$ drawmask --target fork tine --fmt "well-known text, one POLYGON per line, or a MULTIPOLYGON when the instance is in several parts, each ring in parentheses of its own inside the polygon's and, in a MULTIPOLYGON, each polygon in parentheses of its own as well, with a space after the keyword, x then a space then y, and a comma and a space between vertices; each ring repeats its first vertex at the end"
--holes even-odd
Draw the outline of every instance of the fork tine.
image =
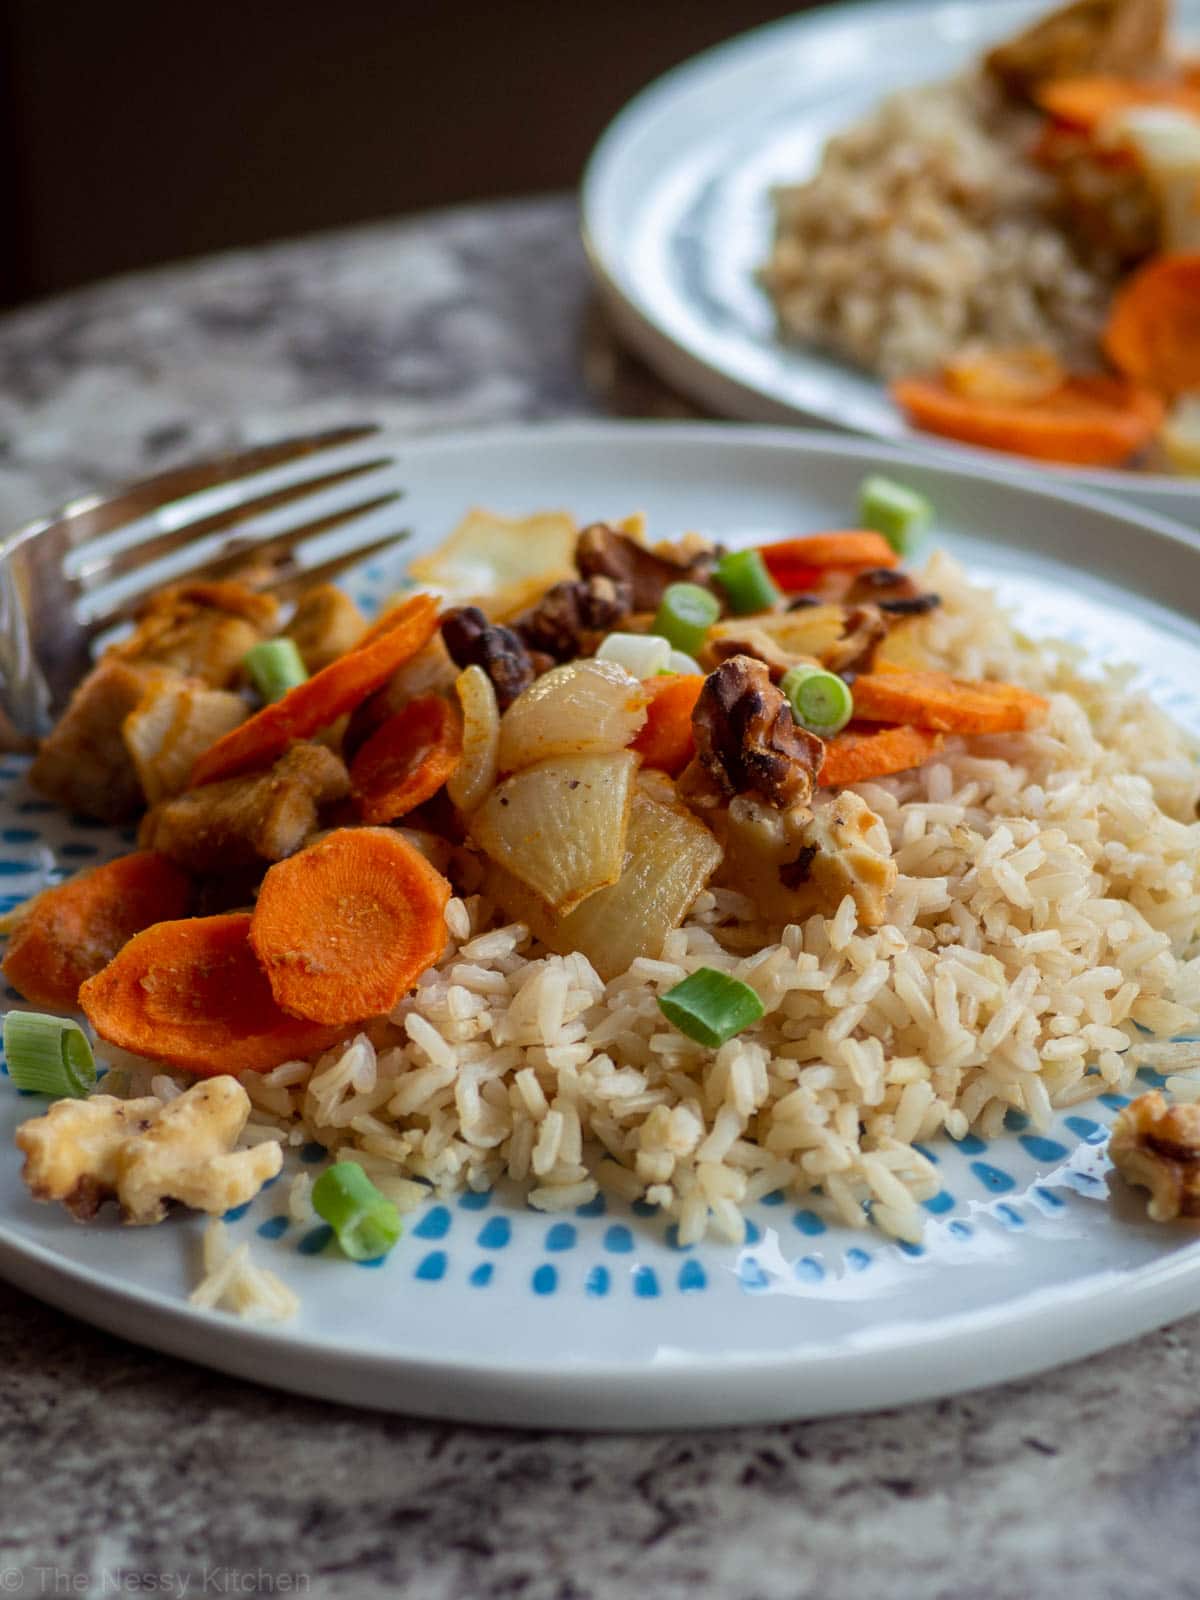
POLYGON ((402 530, 396 534, 382 538, 360 548, 343 551, 313 566, 296 565, 295 570, 285 572, 262 586, 282 600, 289 601, 296 600, 304 590, 319 583, 329 582, 346 570, 392 547, 411 536, 410 530, 402 530))
MULTIPOLYGON (((338 509, 267 538, 235 533, 208 558, 182 572, 164 571, 162 560, 144 570, 139 566, 137 573, 143 580, 135 589, 122 587, 117 599, 105 601, 105 586, 87 595, 78 607, 79 620, 95 631, 132 618, 150 595, 170 582, 185 580, 215 581, 245 568, 288 561, 299 546, 338 527, 361 520, 402 498, 403 490, 391 490, 368 500, 338 509)), ((352 560, 360 559, 352 546, 342 546, 352 560)), ((381 543, 388 544, 398 536, 390 533, 381 543)), ((271 587, 269 581, 258 586, 271 587)))
POLYGON ((357 423, 256 446, 201 463, 180 467, 140 480, 112 496, 89 495, 75 499, 50 516, 26 525, 5 541, 8 549, 30 538, 49 534, 49 530, 71 547, 110 532, 164 504, 218 485, 291 462, 313 453, 361 441, 380 431, 377 423, 357 423))
POLYGON ((273 510, 364 474, 392 465, 393 458, 384 455, 314 478, 309 478, 243 502, 210 516, 184 522, 163 532, 107 552, 101 551, 87 560, 90 544, 79 547, 76 552, 79 561, 71 563, 70 571, 81 593, 87 593, 99 586, 158 560, 187 544, 230 529, 250 517, 273 510))

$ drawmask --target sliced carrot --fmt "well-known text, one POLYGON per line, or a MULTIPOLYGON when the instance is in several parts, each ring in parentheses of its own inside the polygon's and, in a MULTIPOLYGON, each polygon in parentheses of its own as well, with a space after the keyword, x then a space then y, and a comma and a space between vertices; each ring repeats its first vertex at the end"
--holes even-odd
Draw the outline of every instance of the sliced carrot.
POLYGON ((432 595, 416 594, 391 613, 388 627, 369 636, 358 646, 221 738, 198 758, 191 772, 191 784, 199 786, 272 764, 294 740, 305 739, 337 720, 383 686, 396 670, 425 646, 436 630, 439 606, 432 595))
POLYGON ((790 592, 794 592, 784 578, 790 571, 807 569, 819 571, 832 568, 893 568, 899 564, 899 555, 880 533, 868 530, 847 530, 820 533, 790 538, 759 547, 763 559, 774 580, 790 592))
POLYGON ((1098 75, 1094 76, 1050 79, 1038 84, 1033 94, 1036 103, 1059 123, 1066 124, 1087 134, 1094 134, 1107 119, 1118 113, 1144 106, 1173 107, 1200 115, 1200 88, 1185 82, 1159 82, 1098 75))
POLYGON ((71 1011, 77 1007, 80 984, 102 970, 132 936, 156 922, 184 917, 191 897, 191 881, 171 860, 155 851, 140 851, 116 859, 42 892, 31 902, 15 928, 3 960, 4 977, 31 1003, 71 1011))
POLYGON ((401 817, 434 796, 458 767, 462 752, 462 726, 457 712, 441 695, 418 696, 383 723, 358 751, 350 767, 352 793, 360 815, 368 824, 384 824, 401 817))
POLYGON ((631 747, 642 755, 644 765, 662 770, 674 776, 686 765, 694 753, 692 714, 705 681, 703 674, 671 674, 644 681, 643 686, 651 697, 647 709, 647 719, 631 747))
POLYGON ((1024 730, 1047 709, 1047 702, 1040 696, 1019 686, 1001 683, 962 681, 940 672, 892 670, 858 676, 853 682, 854 712, 862 719, 947 733, 978 734, 1024 730))
POLYGON ((1164 418, 1163 401, 1151 391, 1122 378, 1106 376, 1070 378, 1035 401, 1016 403, 962 395, 939 374, 900 380, 890 385, 893 399, 917 428, 964 442, 1038 459, 1076 465, 1121 466, 1152 440, 1164 418))
POLYGON ((311 847, 267 870, 253 915, 250 939, 268 978, 275 1002, 289 1013, 318 1023, 357 1023, 390 1012, 443 951, 446 933, 444 915, 451 891, 448 881, 397 832, 379 828, 337 829, 311 847))
POLYGON ((943 735, 920 728, 905 726, 875 728, 865 723, 848 727, 826 743, 824 759, 818 775, 818 784, 830 787, 846 785, 907 770, 920 765, 937 753, 943 743, 943 735))
POLYGON ((1132 275, 1119 290, 1111 308, 1104 341, 1108 356, 1126 377, 1169 396, 1200 389, 1200 252, 1162 255, 1154 258, 1132 275))
POLYGON ((124 1049, 205 1076, 267 1070, 287 1060, 315 1055, 339 1040, 339 1030, 296 1019, 279 1009, 249 941, 251 917, 247 911, 222 915, 161 922, 134 936, 104 969, 81 986, 78 1002, 99 1037, 124 1049))

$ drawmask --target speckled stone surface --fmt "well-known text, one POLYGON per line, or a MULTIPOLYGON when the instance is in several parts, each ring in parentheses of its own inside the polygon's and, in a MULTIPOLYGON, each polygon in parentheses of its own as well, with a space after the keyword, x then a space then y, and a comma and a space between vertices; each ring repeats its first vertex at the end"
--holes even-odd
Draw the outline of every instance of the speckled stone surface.
MULTIPOLYGON (((417 1600, 623 1600, 623 1596, 849 1600, 1183 1600, 1200 1594, 1200 1318, 1035 1381, 877 1416, 692 1436, 592 1437, 516 1434, 387 1419, 271 1393, 121 1344, 0 1285, 0 1597, 87 1594, 413 1596, 417 1600)), ((556 200, 456 213, 224 258, 79 293, 0 322, 0 525, 12 526, 68 496, 238 441, 364 414, 412 430, 620 411, 670 413, 685 409, 614 352, 590 304, 571 202, 556 200)))

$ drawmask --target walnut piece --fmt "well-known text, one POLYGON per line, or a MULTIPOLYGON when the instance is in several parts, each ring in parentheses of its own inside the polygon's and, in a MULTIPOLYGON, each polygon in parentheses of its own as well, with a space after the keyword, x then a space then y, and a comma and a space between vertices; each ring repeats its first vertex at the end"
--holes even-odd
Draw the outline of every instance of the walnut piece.
POLYGON ((771 682, 767 665, 749 656, 739 654, 725 661, 707 678, 692 716, 698 767, 724 795, 754 793, 770 805, 782 808, 808 803, 825 753, 822 741, 796 723, 785 697, 771 682))
POLYGON ((632 586, 626 581, 598 574, 585 578, 561 581, 550 588, 537 604, 514 619, 513 625, 531 651, 546 654, 559 663, 593 654, 605 635, 626 623, 632 611, 632 586))
POLYGON ((500 710, 506 709, 534 680, 534 668, 524 641, 514 629, 490 621, 480 608, 468 605, 447 610, 441 620, 441 634, 445 647, 457 668, 478 665, 492 682, 500 710))
POLYGON ((1118 1113, 1111 1131, 1108 1156, 1126 1181, 1149 1190, 1148 1216, 1156 1223, 1200 1216, 1200 1103, 1169 1105, 1158 1090, 1141 1095, 1118 1113))
POLYGON ((247 1093, 232 1075, 203 1080, 168 1103, 153 1097, 124 1101, 101 1093, 84 1100, 59 1100, 45 1115, 20 1124, 14 1138, 26 1157, 22 1176, 36 1200, 61 1202, 80 1222, 91 1219, 105 1200, 116 1199, 126 1223, 145 1226, 163 1220, 170 1200, 217 1216, 250 1200, 282 1167, 282 1150, 274 1140, 240 1151, 234 1148, 249 1118, 251 1106, 247 1093))
POLYGON ((655 612, 666 589, 673 582, 686 581, 707 586, 716 558, 716 551, 704 541, 692 541, 690 546, 652 550, 627 534, 601 522, 583 528, 576 545, 575 559, 578 572, 586 579, 601 575, 626 586, 632 610, 636 612, 655 612))

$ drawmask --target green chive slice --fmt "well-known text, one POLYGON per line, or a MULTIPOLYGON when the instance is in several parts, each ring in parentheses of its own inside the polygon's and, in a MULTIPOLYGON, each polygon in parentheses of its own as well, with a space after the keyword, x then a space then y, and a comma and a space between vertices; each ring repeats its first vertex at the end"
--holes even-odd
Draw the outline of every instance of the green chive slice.
POLYGON ((397 1207, 381 1193, 357 1162, 336 1162, 319 1176, 313 1186, 311 1197, 315 1212, 332 1227, 342 1252, 353 1261, 373 1260, 386 1255, 401 1237, 402 1227, 397 1207))
POLYGON ((862 482, 859 494, 859 514, 862 525, 883 535, 894 550, 902 556, 911 554, 931 525, 934 513, 932 505, 924 496, 904 485, 880 475, 870 475, 862 482))
POLYGON ((3 1044, 10 1077, 18 1088, 60 1098, 85 1098, 95 1084, 97 1077, 92 1047, 82 1029, 72 1020, 52 1015, 12 1010, 5 1015, 3 1027, 3 1044))
POLYGON ((758 995, 749 985, 711 968, 701 967, 658 999, 659 1008, 673 1026, 690 1039, 714 1049, 764 1016, 764 1007, 758 995))
POLYGON ((761 553, 753 548, 728 553, 716 566, 714 575, 727 596, 731 610, 738 615, 746 615, 770 609, 780 600, 780 591, 770 576, 761 553))
POLYGON ((788 700, 797 721, 814 733, 824 736, 835 734, 847 725, 853 714, 853 696, 850 688, 840 676, 815 665, 790 668, 781 681, 780 688, 788 700))
POLYGON ((271 703, 279 699, 290 690, 307 681, 308 674, 297 646, 292 639, 283 637, 260 642, 251 648, 243 659, 243 664, 254 685, 266 703, 271 703))
POLYGON ((651 630, 668 640, 673 649, 692 655, 703 645, 709 629, 720 615, 720 604, 711 592, 693 583, 681 582, 669 585, 665 590, 651 630))

